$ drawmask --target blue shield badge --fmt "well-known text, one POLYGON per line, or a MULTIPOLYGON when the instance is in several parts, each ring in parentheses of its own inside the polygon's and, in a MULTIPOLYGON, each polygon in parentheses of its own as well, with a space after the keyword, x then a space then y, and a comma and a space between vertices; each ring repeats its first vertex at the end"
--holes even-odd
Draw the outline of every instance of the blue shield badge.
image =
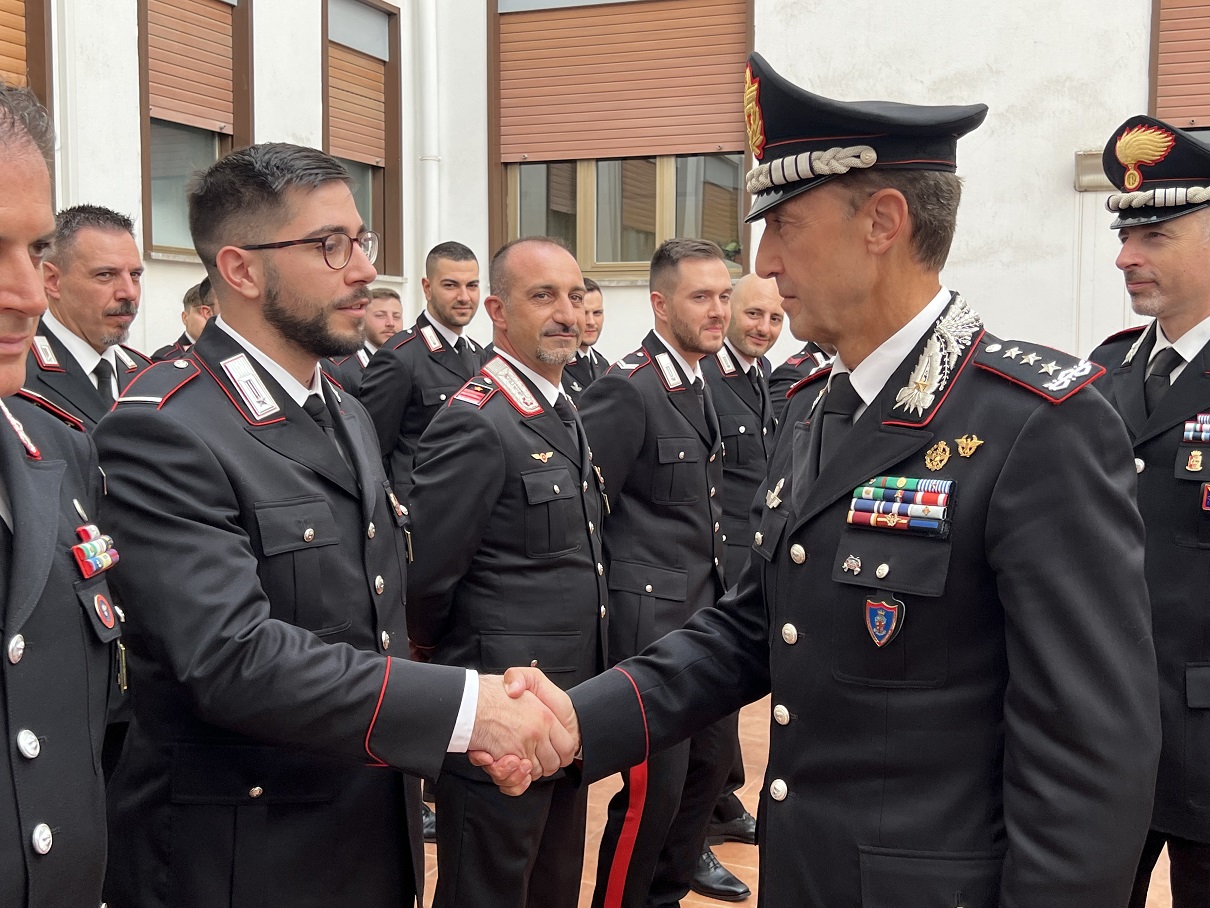
POLYGON ((865 618, 867 629, 876 646, 883 647, 895 637, 902 625, 904 613, 904 603, 891 597, 889 601, 865 600, 865 618))

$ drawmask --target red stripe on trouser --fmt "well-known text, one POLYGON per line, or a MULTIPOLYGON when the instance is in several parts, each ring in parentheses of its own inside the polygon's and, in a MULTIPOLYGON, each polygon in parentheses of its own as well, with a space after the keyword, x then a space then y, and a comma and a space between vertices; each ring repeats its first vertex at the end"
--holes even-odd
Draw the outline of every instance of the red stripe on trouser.
POLYGON ((618 908, 622 905, 630 862, 636 844, 646 799, 648 779, 648 763, 645 761, 627 771, 628 783, 628 806, 612 859, 604 902, 604 908, 618 908))

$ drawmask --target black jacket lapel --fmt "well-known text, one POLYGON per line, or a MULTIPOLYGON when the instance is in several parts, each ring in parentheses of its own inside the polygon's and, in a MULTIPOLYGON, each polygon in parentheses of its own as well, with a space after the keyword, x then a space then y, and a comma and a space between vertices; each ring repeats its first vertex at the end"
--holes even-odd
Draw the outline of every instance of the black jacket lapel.
POLYGON ((1118 410, 1136 444, 1140 436, 1147 427, 1148 420, 1144 394, 1144 383, 1147 364, 1156 339, 1156 325, 1154 321, 1142 337, 1140 342, 1127 361, 1112 369, 1111 384, 1118 410))
POLYGON ((52 331, 40 324, 39 333, 47 339, 59 363, 65 372, 38 371, 40 381, 94 423, 99 421, 108 411, 91 379, 83 370, 75 358, 52 331))
MULTIPOLYGON (((1149 418, 1135 443, 1140 444, 1166 431, 1173 426, 1194 418, 1199 411, 1210 410, 1210 377, 1207 373, 1209 366, 1206 347, 1203 347, 1181 372, 1149 418)), ((1145 359, 1138 369, 1145 371, 1145 359)), ((1141 349, 1134 359, 1140 359, 1141 349)))

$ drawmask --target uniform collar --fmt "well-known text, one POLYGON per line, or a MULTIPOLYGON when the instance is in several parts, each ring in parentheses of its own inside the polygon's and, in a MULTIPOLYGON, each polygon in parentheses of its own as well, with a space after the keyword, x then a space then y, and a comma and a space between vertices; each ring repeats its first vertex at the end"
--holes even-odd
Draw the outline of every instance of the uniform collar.
POLYGON ((683 373, 689 378, 690 382, 699 379, 703 379, 703 374, 700 365, 700 359, 691 367, 688 363, 677 351, 660 333, 657 328, 652 330, 655 336, 666 349, 669 354, 680 367, 683 373))
POLYGON ((1169 347, 1175 348, 1186 364, 1192 361, 1210 340, 1210 317, 1207 317, 1185 333, 1175 342, 1169 341, 1158 322, 1156 326, 1156 339, 1148 360, 1149 364, 1159 352, 1169 347))
POLYGON ((562 390, 545 378, 497 346, 493 351, 523 374, 537 389, 553 408, 562 390))
POLYGON ((462 333, 455 332, 439 321, 427 308, 424 311, 427 320, 434 329, 444 338, 450 349, 454 349, 462 333))
POLYGON ((320 368, 317 360, 310 388, 303 385, 285 369, 243 337, 218 315, 216 319, 217 325, 262 366, 296 404, 301 407, 312 393, 321 393, 320 368))
POLYGON ((99 354, 87 342, 61 323, 48 308, 43 315, 43 323, 63 345, 80 366, 84 373, 91 377, 101 358, 107 359, 116 376, 117 371, 114 350, 112 346, 107 348, 103 354, 99 354))

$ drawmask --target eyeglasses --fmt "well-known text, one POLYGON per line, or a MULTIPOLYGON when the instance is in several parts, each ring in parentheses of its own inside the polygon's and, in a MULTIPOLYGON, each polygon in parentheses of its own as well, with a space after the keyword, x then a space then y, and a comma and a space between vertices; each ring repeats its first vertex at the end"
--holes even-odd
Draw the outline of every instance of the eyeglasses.
POLYGON ((270 243, 241 246, 237 248, 247 251, 265 250, 285 248, 297 245, 312 244, 320 245, 325 262, 332 270, 340 270, 346 267, 351 259, 354 241, 359 246, 369 262, 373 264, 376 259, 380 244, 380 236, 372 231, 363 231, 354 238, 343 232, 332 233, 323 236, 270 243))

